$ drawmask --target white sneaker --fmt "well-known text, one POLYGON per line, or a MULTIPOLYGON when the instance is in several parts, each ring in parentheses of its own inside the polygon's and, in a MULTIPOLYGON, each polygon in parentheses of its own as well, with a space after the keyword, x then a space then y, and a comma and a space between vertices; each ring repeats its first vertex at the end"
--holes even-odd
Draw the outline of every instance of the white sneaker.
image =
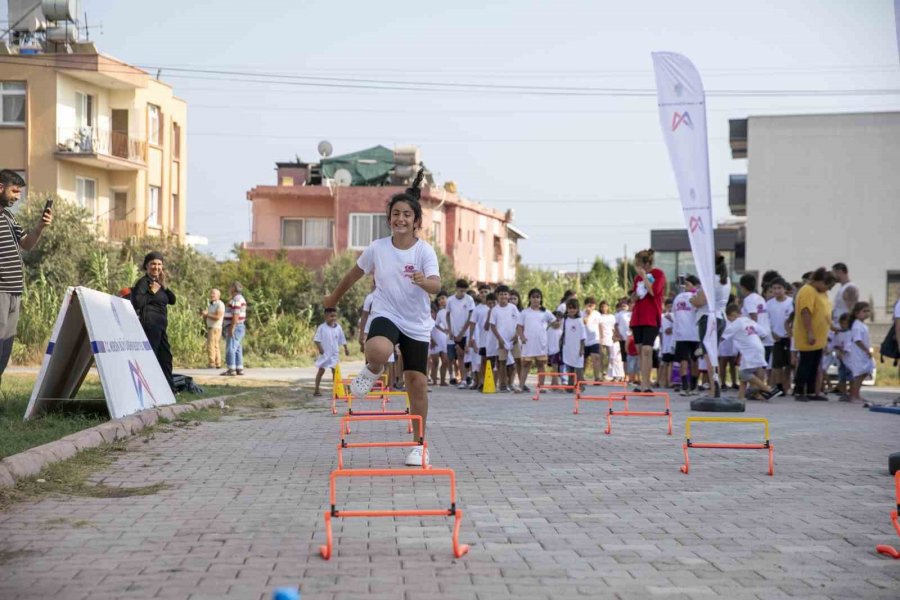
MULTIPOLYGON (((411 452, 408 455, 405 462, 406 466, 417 466, 421 467, 423 464, 423 448, 421 445, 413 448, 411 452)), ((425 465, 430 465, 429 453, 425 450, 424 455, 425 465)))
POLYGON ((368 366, 365 366, 349 385, 350 391, 354 399, 361 400, 365 398, 371 390, 382 374, 374 374, 369 370, 368 366))

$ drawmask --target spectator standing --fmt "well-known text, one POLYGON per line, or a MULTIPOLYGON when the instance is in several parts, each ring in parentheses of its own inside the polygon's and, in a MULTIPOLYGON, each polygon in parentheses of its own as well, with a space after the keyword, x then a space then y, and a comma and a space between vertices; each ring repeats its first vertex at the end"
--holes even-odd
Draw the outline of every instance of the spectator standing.
POLYGON ((850 281, 847 264, 839 262, 832 265, 832 273, 838 285, 838 289, 833 298, 832 325, 836 330, 839 326, 839 319, 844 314, 851 313, 852 309, 859 301, 859 291, 857 286, 850 281))
POLYGON ((221 361, 220 346, 225 309, 224 303, 220 300, 220 290, 213 288, 210 293, 210 300, 208 308, 200 312, 201 316, 205 318, 206 330, 206 344, 208 359, 208 368, 221 368, 221 361))
POLYGON ((476 307, 474 301, 467 293, 470 284, 464 278, 456 281, 456 289, 455 294, 447 299, 446 306, 447 329, 449 333, 448 346, 448 358, 456 364, 459 379, 457 383, 451 378, 451 384, 458 383, 458 389, 464 389, 471 384, 471 380, 466 381, 465 357, 468 335, 471 328, 470 322, 472 313, 476 307))
POLYGON ((700 339, 696 319, 697 310, 692 302, 695 297, 699 279, 692 274, 685 277, 684 290, 673 299, 673 335, 675 343, 674 350, 674 359, 679 362, 679 373, 681 381, 681 396, 693 395, 698 385, 697 377, 698 373, 697 352, 700 346, 700 339))
POLYGON ((774 341, 772 357, 772 382, 784 393, 790 381, 790 339, 788 335, 786 325, 788 317, 794 310, 794 304, 792 299, 786 295, 787 284, 783 278, 778 277, 769 284, 774 296, 766 302, 766 311, 769 316, 772 336, 774 341))
POLYGON ((831 328, 832 308, 827 292, 834 284, 835 280, 832 274, 823 267, 810 274, 809 282, 801 287, 794 300, 796 313, 793 325, 794 343, 799 354, 799 358, 795 379, 795 399, 799 401, 827 400, 816 393, 816 379, 823 352, 828 340, 828 334, 831 328))
POLYGON ((637 274, 634 281, 633 294, 635 299, 630 323, 635 344, 638 349, 640 361, 640 379, 635 391, 652 392, 650 376, 653 363, 653 347, 660 330, 666 279, 663 271, 653 266, 655 251, 651 248, 636 253, 634 262, 637 274))
POLYGON ((229 289, 230 299, 225 307, 223 327, 226 341, 226 364, 227 370, 221 374, 227 376, 244 375, 242 342, 245 334, 246 306, 246 301, 242 294, 242 285, 238 282, 233 282, 229 289))
POLYGON ((170 388, 174 391, 174 384, 172 375, 173 361, 167 334, 167 307, 176 303, 176 296, 167 286, 168 282, 164 267, 164 258, 160 252, 154 251, 146 255, 143 262, 144 276, 139 279, 132 288, 131 301, 151 346, 170 388))
POLYGON ((14 171, 3 169, 0 173, 0 209, 4 221, 0 226, 0 378, 10 359, 20 313, 22 294, 24 290, 24 272, 21 251, 32 249, 38 242, 44 228, 52 222, 52 212, 48 207, 44 212, 41 219, 33 230, 26 234, 9 209, 20 199, 22 189, 26 184, 25 180, 14 171))

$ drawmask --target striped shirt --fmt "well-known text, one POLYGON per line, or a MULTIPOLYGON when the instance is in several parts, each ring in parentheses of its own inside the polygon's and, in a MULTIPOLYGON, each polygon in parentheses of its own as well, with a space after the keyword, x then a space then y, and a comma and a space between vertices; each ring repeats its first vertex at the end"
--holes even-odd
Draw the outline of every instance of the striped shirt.
POLYGON ((8 210, 4 208, 0 217, 0 292, 21 294, 24 288, 23 269, 20 247, 19 245, 24 234, 22 227, 17 223, 15 217, 8 210))
POLYGON ((224 326, 226 327, 230 326, 233 319, 236 325, 242 323, 246 320, 246 302, 243 296, 239 293, 232 297, 225 306, 224 321, 224 326))

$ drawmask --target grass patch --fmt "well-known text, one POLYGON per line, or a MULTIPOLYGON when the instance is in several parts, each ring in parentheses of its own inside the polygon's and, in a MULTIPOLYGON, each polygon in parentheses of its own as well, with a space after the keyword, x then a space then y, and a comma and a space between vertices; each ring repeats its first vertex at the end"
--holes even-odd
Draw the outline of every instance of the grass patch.
POLYGON ((85 450, 68 460, 46 466, 38 475, 19 480, 15 486, 10 488, 0 488, 0 511, 8 509, 12 504, 26 500, 33 500, 52 495, 64 495, 97 498, 118 498, 151 495, 167 487, 165 483, 161 483, 131 488, 113 487, 102 484, 95 484, 88 481, 90 475, 113 464, 122 453, 127 452, 127 440, 122 440, 85 450))

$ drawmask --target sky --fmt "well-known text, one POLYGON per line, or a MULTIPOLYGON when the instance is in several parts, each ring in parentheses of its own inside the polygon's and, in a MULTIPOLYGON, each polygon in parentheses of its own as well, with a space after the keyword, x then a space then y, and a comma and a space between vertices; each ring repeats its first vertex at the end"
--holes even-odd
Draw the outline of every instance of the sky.
POLYGON ((501 210, 514 209, 516 225, 529 236, 519 247, 524 264, 571 271, 599 256, 609 260, 649 245, 650 229, 684 227, 675 184, 659 125, 650 52, 671 51, 685 54, 699 69, 707 91, 710 167, 715 220, 727 219, 728 174, 747 172, 747 160, 731 160, 728 142, 728 119, 751 115, 900 110, 900 70, 892 0, 690 1, 653 0, 629 2, 456 0, 452 3, 427 2, 172 0, 153 1, 81 0, 99 51, 155 72, 188 102, 188 233, 210 238, 205 250, 225 259, 234 244, 250 239, 250 206, 245 193, 254 186, 275 184, 275 161, 315 160, 317 142, 328 139, 338 155, 373 146, 419 145, 423 161, 440 182, 454 180, 463 196, 501 210), (863 90, 897 90, 878 94, 847 93, 863 90))

